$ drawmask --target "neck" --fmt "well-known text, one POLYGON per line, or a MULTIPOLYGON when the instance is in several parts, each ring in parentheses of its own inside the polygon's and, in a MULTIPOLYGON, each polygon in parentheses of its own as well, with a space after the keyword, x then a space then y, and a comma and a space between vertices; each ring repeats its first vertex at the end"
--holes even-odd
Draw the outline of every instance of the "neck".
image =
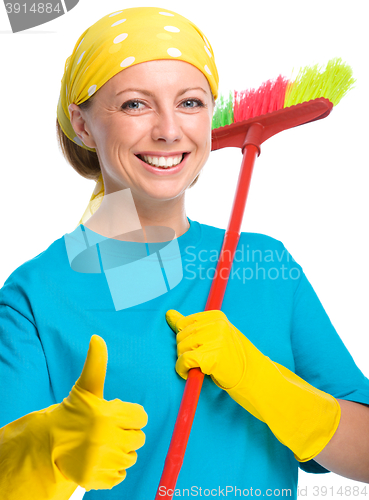
POLYGON ((189 228, 189 223, 185 211, 185 192, 173 199, 167 200, 144 200, 138 196, 134 196, 130 188, 110 193, 105 193, 100 206, 96 211, 84 225, 93 231, 110 238, 137 241, 141 241, 142 236, 146 242, 146 236, 145 227, 150 226, 162 226, 173 229, 176 237, 183 235, 189 228))
POLYGON ((157 200, 142 202, 136 198, 133 198, 142 227, 149 226, 164 226, 173 229, 178 237, 185 233, 189 229, 189 225, 185 210, 185 193, 182 193, 180 196, 170 200, 161 201, 157 200))

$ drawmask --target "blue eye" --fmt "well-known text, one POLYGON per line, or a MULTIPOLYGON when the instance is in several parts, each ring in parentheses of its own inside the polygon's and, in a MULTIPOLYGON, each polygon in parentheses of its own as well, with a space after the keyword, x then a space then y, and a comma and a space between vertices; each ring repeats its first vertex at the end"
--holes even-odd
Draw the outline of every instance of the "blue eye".
MULTIPOLYGON (((135 111, 139 111, 143 110, 143 107, 140 107, 140 104, 145 107, 145 103, 141 101, 136 99, 132 99, 132 100, 127 101, 120 107, 124 110, 135 111)), ((205 107, 204 103, 199 99, 192 98, 194 99, 187 99, 180 104, 182 106, 186 109, 194 109, 202 107, 205 107)))
POLYGON ((122 105, 122 109, 135 110, 140 110, 143 108, 139 108, 139 105, 142 104, 144 105, 144 103, 138 100, 129 100, 122 105))
POLYGON ((182 102, 183 105, 188 104, 197 104, 195 105, 185 106, 183 107, 190 108, 204 107, 204 103, 201 100, 197 99, 188 99, 182 102))

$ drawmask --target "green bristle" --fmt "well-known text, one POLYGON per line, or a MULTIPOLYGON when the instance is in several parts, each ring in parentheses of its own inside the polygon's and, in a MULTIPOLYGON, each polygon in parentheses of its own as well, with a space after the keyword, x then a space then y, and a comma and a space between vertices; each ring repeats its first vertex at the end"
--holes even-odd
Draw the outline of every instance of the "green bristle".
POLYGON ((225 125, 229 125, 233 123, 233 92, 229 91, 228 97, 221 95, 217 99, 212 121, 212 129, 214 129, 225 126, 225 125))
POLYGON ((287 85, 284 108, 307 101, 321 97, 327 98, 336 106, 344 96, 352 87, 356 80, 352 77, 353 73, 350 66, 342 62, 342 58, 335 58, 330 60, 324 70, 317 66, 301 68, 295 80, 287 85))

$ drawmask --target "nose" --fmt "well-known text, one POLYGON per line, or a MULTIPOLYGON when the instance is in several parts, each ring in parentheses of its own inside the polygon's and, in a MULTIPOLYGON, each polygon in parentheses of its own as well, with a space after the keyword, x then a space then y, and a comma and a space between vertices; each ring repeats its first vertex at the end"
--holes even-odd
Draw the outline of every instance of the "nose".
POLYGON ((157 113, 155 123, 152 129, 152 139, 156 141, 164 141, 169 144, 178 141, 182 138, 183 134, 180 121, 180 117, 176 116, 175 110, 169 110, 167 109, 157 113))

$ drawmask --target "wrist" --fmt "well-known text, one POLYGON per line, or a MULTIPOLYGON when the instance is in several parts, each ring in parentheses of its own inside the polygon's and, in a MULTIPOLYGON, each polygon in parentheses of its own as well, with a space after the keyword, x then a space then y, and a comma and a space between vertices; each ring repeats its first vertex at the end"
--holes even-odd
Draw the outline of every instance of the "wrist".
POLYGON ((2 474, 0 474, 0 489, 3 497, 9 500, 18 500, 22 498, 33 498, 41 500, 68 500, 79 485, 66 478, 59 470, 53 460, 52 435, 48 415, 60 405, 56 404, 42 410, 29 413, 17 420, 0 429, 0 439, 2 443, 0 454, 0 461, 2 465, 2 474), (4 463, 2 457, 6 457, 4 463))

